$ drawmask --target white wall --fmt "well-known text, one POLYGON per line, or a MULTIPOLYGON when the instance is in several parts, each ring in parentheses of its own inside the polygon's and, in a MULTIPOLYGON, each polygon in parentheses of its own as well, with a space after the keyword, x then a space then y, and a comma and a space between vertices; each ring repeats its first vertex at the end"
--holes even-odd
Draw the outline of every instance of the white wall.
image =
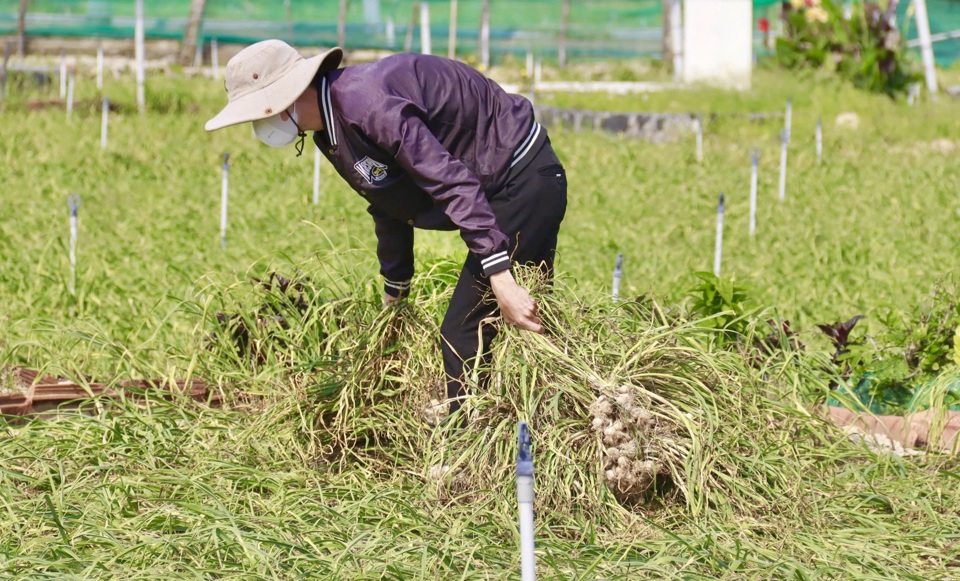
POLYGON ((684 0, 683 46, 684 82, 701 82, 739 88, 749 88, 753 62, 753 21, 752 0, 684 0))

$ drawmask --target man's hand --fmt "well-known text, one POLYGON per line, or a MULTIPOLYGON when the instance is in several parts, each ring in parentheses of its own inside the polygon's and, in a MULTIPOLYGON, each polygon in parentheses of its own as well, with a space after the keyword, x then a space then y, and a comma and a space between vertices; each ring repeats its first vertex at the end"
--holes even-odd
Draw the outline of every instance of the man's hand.
POLYGON ((392 296, 384 292, 382 305, 385 307, 398 303, 400 299, 397 297, 392 296))
POLYGON ((529 294, 527 290, 517 284, 509 270, 505 270, 489 276, 492 289, 497 299, 498 305, 505 321, 526 330, 542 334, 544 330, 538 315, 538 307, 536 302, 529 294))

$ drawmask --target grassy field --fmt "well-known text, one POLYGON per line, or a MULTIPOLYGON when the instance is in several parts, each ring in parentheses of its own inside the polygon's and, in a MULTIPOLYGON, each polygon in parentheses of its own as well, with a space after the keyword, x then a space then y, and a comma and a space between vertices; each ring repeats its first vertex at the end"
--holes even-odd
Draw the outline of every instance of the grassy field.
POLYGON ((14 96, 0 112, 0 361, 73 378, 111 382, 132 377, 199 377, 220 391, 226 403, 217 409, 177 399, 109 402, 44 421, 0 423, 0 575, 13 578, 194 579, 519 579, 513 468, 516 420, 531 421, 535 442, 539 574, 543 579, 955 579, 960 573, 960 467, 954 457, 934 453, 900 457, 856 443, 813 413, 837 373, 829 370, 831 347, 814 325, 866 315, 857 332, 882 336, 889 320, 914 318, 939 278, 954 271, 960 207, 955 161, 960 115, 950 99, 916 107, 862 94, 831 81, 760 70, 751 91, 685 90, 629 98, 598 95, 542 97, 545 104, 614 110, 689 111, 707 115, 703 163, 696 163, 692 135, 658 145, 595 133, 550 132, 569 174, 570 204, 561 237, 555 291, 537 290, 551 332, 543 337, 507 331, 495 347, 493 386, 472 403, 471 430, 454 433, 427 425, 423 411, 442 383, 436 331, 465 249, 455 233, 418 233, 413 297, 404 308, 381 310, 373 230, 362 201, 324 165, 320 205, 311 205, 312 157, 262 147, 244 126, 206 135, 201 126, 223 103, 222 87, 213 81, 155 77, 148 82, 148 114, 136 115, 131 80, 108 80, 106 91, 115 107, 107 152, 99 151, 99 104, 91 79, 81 79, 72 119, 59 107, 30 110, 31 95, 14 96), (753 309, 733 340, 706 327, 690 298, 697 272, 712 270, 718 193, 727 197, 723 274, 743 284, 753 309), (789 96, 794 102, 786 201, 777 202, 780 119, 749 123, 746 112, 781 113, 789 96), (751 348, 773 317, 789 319, 807 348, 760 356, 751 348), (216 331, 216 313, 245 315, 254 347, 245 353, 216 331), (68 195, 81 194, 76 296, 70 294, 68 195), (231 153, 230 220, 225 251, 219 243, 221 161, 224 151, 231 153), (747 234, 750 149, 761 149, 757 234, 747 234), (252 282, 276 272, 301 281, 301 302, 252 282), (608 298, 616 253, 624 254, 624 282, 619 303, 608 298), (824 161, 816 165, 812 132, 818 117, 824 125, 824 161), (257 317, 283 314, 287 328, 257 325, 257 317), (859 116, 856 130, 836 123, 844 112, 859 116), (454 466, 446 478, 433 478, 432 465, 454 466))

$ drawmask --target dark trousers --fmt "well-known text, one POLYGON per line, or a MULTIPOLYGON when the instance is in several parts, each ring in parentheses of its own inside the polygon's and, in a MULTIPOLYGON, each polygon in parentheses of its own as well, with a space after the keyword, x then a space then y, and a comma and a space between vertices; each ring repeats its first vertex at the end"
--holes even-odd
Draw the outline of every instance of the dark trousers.
MULTIPOLYGON (((538 266, 549 278, 552 272, 559 228, 565 213, 567 200, 567 184, 565 172, 547 139, 541 148, 524 168, 511 174, 504 188, 489 199, 500 230, 511 240, 509 250, 513 264, 538 266)), ((469 253, 463 268, 441 327, 442 352, 451 414, 457 411, 468 392, 466 376, 475 365, 487 363, 491 344, 497 333, 496 325, 484 320, 498 315, 499 311, 487 277, 483 273, 479 258, 469 253)), ((481 386, 486 383, 487 375, 480 379, 481 386)))

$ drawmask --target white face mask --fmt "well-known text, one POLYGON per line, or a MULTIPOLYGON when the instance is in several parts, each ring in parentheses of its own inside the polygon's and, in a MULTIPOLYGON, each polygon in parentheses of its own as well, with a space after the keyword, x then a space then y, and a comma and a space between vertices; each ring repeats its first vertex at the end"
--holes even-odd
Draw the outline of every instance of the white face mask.
POLYGON ((264 119, 260 119, 253 122, 253 129, 255 134, 261 142, 272 147, 284 147, 294 143, 301 132, 298 123, 296 112, 296 102, 294 105, 292 113, 288 113, 288 118, 284 121, 279 114, 264 119))

